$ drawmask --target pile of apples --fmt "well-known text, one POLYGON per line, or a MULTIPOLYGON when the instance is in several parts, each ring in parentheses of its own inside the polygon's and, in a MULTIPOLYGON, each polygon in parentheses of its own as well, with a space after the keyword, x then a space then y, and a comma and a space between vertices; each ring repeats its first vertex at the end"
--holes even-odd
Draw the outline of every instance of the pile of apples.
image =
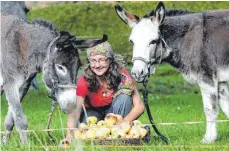
POLYGON ((124 118, 120 115, 109 113, 105 118, 104 120, 98 121, 98 119, 94 116, 88 117, 87 120, 87 124, 84 123, 80 123, 79 128, 74 130, 74 138, 77 139, 120 139, 139 138, 143 138, 147 135, 147 131, 144 127, 139 120, 136 120, 131 123, 125 123, 117 124, 117 123, 124 118))

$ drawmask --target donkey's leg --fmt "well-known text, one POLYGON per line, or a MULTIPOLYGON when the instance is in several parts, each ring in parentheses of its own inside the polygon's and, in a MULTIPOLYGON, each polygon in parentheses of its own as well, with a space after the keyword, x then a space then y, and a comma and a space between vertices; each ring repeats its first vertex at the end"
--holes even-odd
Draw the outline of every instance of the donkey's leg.
POLYGON ((22 101, 22 100, 27 93, 31 85, 32 80, 33 80, 36 75, 36 73, 34 73, 34 74, 30 76, 31 77, 26 80, 26 81, 21 87, 19 91, 20 95, 20 101, 22 101))
POLYGON ((5 118, 5 124, 4 122, 6 130, 6 131, 2 138, 3 145, 4 144, 6 144, 9 138, 14 126, 14 123, 12 113, 10 109, 12 108, 8 108, 8 112, 5 118))
POLYGON ((200 87, 202 95, 204 110, 204 111, 206 118, 206 133, 203 139, 202 138, 202 143, 210 143, 215 141, 217 137, 216 121, 218 116, 219 109, 218 108, 218 88, 217 84, 212 85, 208 85, 208 84, 203 83, 199 85, 201 86, 200 87))
POLYGON ((19 92, 20 94, 20 100, 21 102, 27 93, 31 84, 32 83, 28 83, 24 86, 23 86, 19 92))
POLYGON ((229 119, 229 93, 227 83, 219 83, 219 100, 220 106, 222 110, 229 119))
MULTIPOLYGON (((27 132, 24 131, 27 130, 28 126, 27 118, 25 116, 23 112, 22 105, 21 107, 20 100, 19 89, 15 87, 11 86, 13 85, 7 85, 9 86, 5 86, 9 89, 5 89, 6 99, 7 99, 9 108, 12 114, 13 120, 17 130, 19 132, 21 141, 23 144, 27 144, 28 143, 27 136, 27 132)), ((10 125, 10 122, 6 123, 9 125, 10 125)))

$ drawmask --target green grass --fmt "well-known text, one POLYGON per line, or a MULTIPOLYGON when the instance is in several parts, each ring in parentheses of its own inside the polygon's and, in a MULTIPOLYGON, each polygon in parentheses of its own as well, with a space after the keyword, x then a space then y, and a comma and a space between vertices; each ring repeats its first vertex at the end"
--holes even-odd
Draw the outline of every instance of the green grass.
MULTIPOLYGON (((202 108, 203 108, 199 88, 196 86, 191 85, 184 81, 179 72, 168 65, 161 65, 157 70, 156 75, 152 76, 148 85, 148 89, 150 90, 149 99, 149 103, 153 117, 156 123, 167 122, 174 122, 199 121, 205 121, 205 117, 202 108)), ((114 151, 135 150, 145 151, 158 150, 177 150, 181 151, 186 150, 228 150, 229 142, 229 122, 225 123, 218 123, 218 139, 215 143, 208 145, 201 144, 200 142, 205 132, 205 123, 189 125, 188 124, 166 125, 157 125, 158 129, 169 139, 169 145, 164 145, 152 129, 151 130, 151 134, 152 138, 150 144, 144 144, 140 147, 120 146, 113 146, 115 145, 107 146, 93 145, 90 143, 82 143, 84 150, 95 151, 114 151)), ((31 90, 24 99, 22 105, 29 122, 29 129, 36 130, 35 133, 29 133, 29 137, 30 145, 20 145, 18 133, 14 129, 10 142, 6 145, 1 145, 1 149, 4 151, 36 151, 45 150, 41 147, 42 145, 49 146, 49 150, 58 150, 58 144, 60 140, 64 138, 61 130, 52 132, 52 134, 56 140, 55 145, 50 143, 47 133, 42 131, 46 126, 48 116, 51 105, 51 101, 48 99, 46 90, 41 80, 41 75, 39 75, 40 85, 40 89, 37 91, 31 90)), ((52 121, 51 128, 56 129, 66 127, 66 122, 67 116, 58 109, 56 109, 54 117, 52 121), (62 119, 63 123, 60 123, 62 119)), ((1 98, 1 131, 4 131, 4 118, 7 112, 7 103, 5 99, 5 94, 1 98)), ((149 123, 146 112, 139 119, 144 123, 149 123)), ((218 118, 221 120, 227 120, 226 116, 221 111, 218 118)), ((73 145, 72 150, 79 151, 79 145, 73 145)), ((137 84, 138 88, 142 88, 140 84, 137 84)))

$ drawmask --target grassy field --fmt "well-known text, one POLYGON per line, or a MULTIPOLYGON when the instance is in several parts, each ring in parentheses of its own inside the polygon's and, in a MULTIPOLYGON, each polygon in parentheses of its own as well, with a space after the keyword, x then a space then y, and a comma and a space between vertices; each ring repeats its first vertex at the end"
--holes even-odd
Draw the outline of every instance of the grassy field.
MULTIPOLYGON (((205 132, 205 117, 202 108, 203 108, 199 88, 196 86, 191 85, 184 81, 179 72, 168 65, 161 65, 157 70, 157 74, 151 77, 148 87, 151 93, 149 95, 149 103, 153 117, 156 123, 198 121, 203 121, 203 123, 190 125, 188 124, 164 125, 157 124, 157 126, 162 133, 169 139, 169 145, 164 145, 152 129, 151 134, 152 138, 150 143, 139 146, 118 146, 114 145, 108 146, 103 146, 95 145, 92 143, 81 143, 82 145, 74 145, 70 150, 79 151, 81 146, 83 150, 96 151, 114 151, 135 150, 145 151, 158 150, 221 150, 229 150, 229 123, 218 123, 218 139, 215 143, 208 145, 201 144, 200 142, 205 132)), ((24 110, 29 122, 29 129, 36 131, 29 133, 30 144, 24 146, 20 144, 18 135, 14 129, 10 142, 6 145, 1 145, 1 149, 4 151, 37 151, 44 150, 41 145, 48 146, 49 150, 58 150, 58 144, 60 140, 64 138, 64 131, 60 130, 54 131, 52 133, 56 140, 55 144, 50 143, 47 133, 42 131, 46 127, 46 123, 51 105, 51 101, 47 98, 47 93, 41 79, 41 75, 39 75, 40 85, 40 89, 36 91, 32 90, 26 96, 22 103, 24 110)), ((56 109, 54 117, 52 121, 51 128, 55 129, 66 128, 66 115, 62 113, 59 109, 56 109)), ((5 99, 5 94, 1 98, 1 131, 4 132, 4 118, 7 112, 7 103, 5 99)), ((146 112, 139 119, 144 123, 149 123, 146 112)), ((219 117, 220 120, 227 120, 226 116, 220 112, 219 117)), ((137 84, 138 88, 142 88, 140 84, 137 84)))

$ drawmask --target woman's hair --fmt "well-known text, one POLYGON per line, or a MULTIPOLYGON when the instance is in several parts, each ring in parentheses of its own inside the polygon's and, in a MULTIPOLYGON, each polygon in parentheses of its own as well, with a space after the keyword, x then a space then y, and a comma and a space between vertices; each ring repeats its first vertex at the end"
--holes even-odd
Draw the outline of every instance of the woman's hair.
MULTIPOLYGON (((106 81, 109 85, 109 87, 115 91, 116 91, 121 81, 122 75, 120 69, 120 65, 112 58, 113 59, 108 59, 110 60, 110 64, 108 69, 105 74, 106 80, 106 81)), ((86 80, 88 83, 88 90, 92 92, 96 92, 98 89, 100 85, 98 78, 98 77, 91 69, 89 63, 84 70, 84 76, 86 80)))

